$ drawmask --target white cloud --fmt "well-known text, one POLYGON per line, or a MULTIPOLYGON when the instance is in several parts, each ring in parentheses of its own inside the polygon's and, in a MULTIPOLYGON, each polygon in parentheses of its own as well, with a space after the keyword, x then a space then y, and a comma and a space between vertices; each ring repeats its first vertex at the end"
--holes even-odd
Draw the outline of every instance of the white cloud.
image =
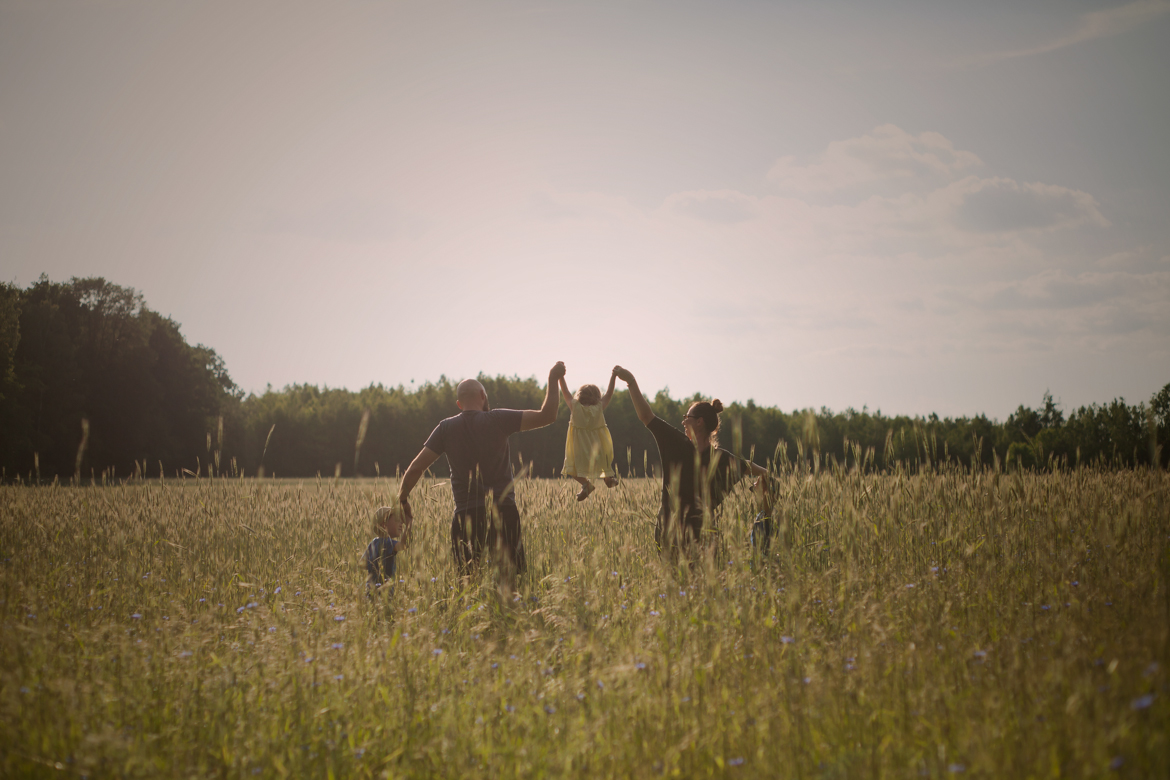
POLYGON ((980 58, 980 62, 987 63, 1042 54, 1096 39, 1115 36, 1128 32, 1170 11, 1170 0, 1138 0, 1125 5, 1087 13, 1081 16, 1073 30, 1031 47, 1016 50, 993 52, 980 58))
POLYGON ((1106 271, 1115 271, 1135 273, 1165 272, 1170 270, 1170 256, 1159 255, 1153 245, 1147 244, 1118 251, 1099 259, 1096 264, 1097 267, 1106 271))
POLYGON ((822 154, 803 164, 790 156, 780 158, 768 173, 768 178, 786 191, 801 193, 822 193, 855 188, 891 180, 900 184, 951 178, 983 164, 974 153, 956 149, 950 140, 937 132, 923 132, 915 137, 895 125, 887 124, 876 128, 868 135, 830 143, 822 154))
MULTIPOLYGON (((1155 346, 1170 324, 1170 270, 1153 247, 1110 246, 1109 221, 1091 193, 1054 184, 1021 181, 1002 175, 975 175, 980 159, 937 133, 912 134, 886 125, 865 136, 830 143, 823 154, 801 164, 784 157, 770 174, 782 193, 758 194, 725 190, 679 192, 665 199, 661 208, 646 212, 631 207, 627 224, 638 223, 681 273, 716 268, 707 287, 682 286, 674 290, 687 313, 677 323, 716 355, 747 334, 763 337, 786 371, 837 372, 843 360, 861 374, 892 375, 929 363, 962 373, 988 360, 1029 366, 1034 359, 1107 361, 1113 353, 1145 349, 1153 362, 1166 361, 1166 348, 1155 346)), ((729 350, 719 370, 739 372, 731 355, 748 360, 753 350, 729 350)))
MULTIPOLYGON (((956 148, 952 141, 936 131, 913 135, 889 123, 864 136, 831 142, 819 156, 802 164, 792 157, 782 157, 767 175, 789 198, 785 199, 765 198, 757 205, 746 194, 723 191, 703 195, 743 209, 772 210, 774 219, 789 222, 775 212, 810 211, 800 218, 800 222, 833 223, 837 244, 851 236, 872 244, 875 240, 930 235, 951 243, 969 244, 968 233, 1003 235, 1027 231, 1052 231, 1084 225, 1105 227, 1110 224, 1090 193, 1046 183, 1020 182, 1004 177, 979 177, 970 171, 983 165, 977 154, 956 148)), ((677 193, 667 203, 690 202, 700 196, 696 193, 677 193)))
POLYGON ((739 223, 753 218, 757 212, 756 199, 738 191, 726 190, 717 191, 692 191, 676 193, 668 197, 662 206, 666 211, 714 223, 739 223))
POLYGON ((1044 309, 1073 309, 1115 304, 1131 309, 1141 309, 1143 304, 1157 305, 1163 300, 1170 287, 1170 273, 1133 274, 1129 273, 1101 273, 1089 272, 1073 275, 1059 269, 1050 269, 1038 274, 972 296, 972 302, 981 308, 997 310, 1044 309))
POLYGON ((1039 183, 1020 183, 1007 178, 973 179, 963 183, 969 185, 954 213, 955 224, 967 230, 986 233, 1003 233, 1016 231, 1057 229, 1082 224, 1093 224, 1106 228, 1110 223, 1100 212, 1094 198, 1087 193, 1059 186, 1039 183))

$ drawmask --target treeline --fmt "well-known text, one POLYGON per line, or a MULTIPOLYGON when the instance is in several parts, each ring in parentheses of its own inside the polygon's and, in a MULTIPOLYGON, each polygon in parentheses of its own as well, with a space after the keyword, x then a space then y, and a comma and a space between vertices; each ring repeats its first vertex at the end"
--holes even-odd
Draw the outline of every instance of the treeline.
POLYGON ((190 346, 181 335, 179 324, 147 308, 140 293, 99 278, 73 279, 66 283, 53 283, 43 276, 24 291, 11 285, 0 285, 0 439, 3 443, 0 465, 8 479, 15 475, 65 478, 113 469, 120 475, 133 474, 135 461, 163 462, 170 473, 181 467, 195 468, 196 458, 205 453, 208 428, 243 401, 216 351, 201 345, 190 346))
MULTIPOLYGON (((213 349, 186 344, 177 323, 148 309, 139 293, 97 278, 54 283, 43 277, 27 289, 0 285, 0 467, 8 480, 207 474, 290 477, 387 475, 404 470, 438 421, 456 412, 455 383, 444 378, 413 390, 373 385, 358 392, 299 385, 243 396, 213 349)), ((783 411, 749 402, 728 404, 720 433, 721 445, 783 468, 922 468, 946 462, 1046 469, 1089 464, 1106 467, 1166 466, 1170 448, 1170 383, 1146 403, 1131 405, 1121 399, 1064 412, 1047 393, 1037 409, 1021 406, 1002 423, 982 416, 956 418, 888 416, 867 409, 783 411)), ((606 413, 620 473, 640 476, 659 467, 653 439, 637 419, 627 393, 618 391, 606 413)), ((516 464, 535 476, 556 476, 563 460, 568 411, 563 404, 557 424, 513 437, 516 464)), ((543 380, 480 376, 494 408, 538 409, 544 395, 543 380)), ((662 390, 651 401, 656 414, 677 426, 693 398, 675 399, 662 390)), ((447 464, 441 460, 434 469, 442 475, 447 464)))
MULTIPOLYGON (((868 411, 797 410, 789 413, 750 402, 729 404, 722 415, 721 446, 783 468, 890 468, 901 462, 912 470, 952 460, 968 467, 974 462, 990 467, 1050 468, 1094 464, 1108 468, 1167 463, 1170 433, 1170 383, 1147 404, 1127 405, 1124 400, 1078 408, 1066 417, 1047 393, 1039 409, 1020 406, 1003 424, 983 416, 956 418, 890 416, 868 411)), ((235 448, 238 468, 251 475, 261 470, 286 476, 391 474, 405 468, 439 420, 455 413, 456 383, 443 378, 413 391, 376 385, 357 392, 300 385, 247 397, 240 402, 241 437, 235 448)), ((639 476, 655 471, 659 464, 653 438, 638 420, 627 392, 618 390, 606 412, 619 473, 639 476)), ((513 437, 513 457, 534 476, 556 476, 562 463, 569 411, 563 403, 557 424, 513 437)), ((535 378, 480 377, 495 408, 539 408, 545 389, 535 378)), ((683 414, 698 397, 677 399, 660 390, 651 403, 656 414, 680 428, 683 414)), ((436 472, 446 474, 444 460, 438 461, 436 472)))

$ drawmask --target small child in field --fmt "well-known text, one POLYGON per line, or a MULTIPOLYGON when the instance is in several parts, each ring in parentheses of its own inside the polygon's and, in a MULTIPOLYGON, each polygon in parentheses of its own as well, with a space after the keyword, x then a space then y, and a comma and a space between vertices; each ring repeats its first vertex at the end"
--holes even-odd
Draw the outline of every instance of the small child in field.
POLYGON ((613 447, 611 435, 604 418, 604 409, 609 405, 614 391, 616 374, 611 374, 608 388, 603 397, 597 385, 586 384, 579 387, 576 394, 571 396, 564 378, 559 379, 561 392, 571 410, 569 426, 566 442, 566 453, 562 474, 576 480, 582 486, 576 497, 577 501, 584 501, 595 488, 591 479, 601 477, 608 488, 616 486, 618 481, 612 467, 613 459, 613 447))
POLYGON ((368 575, 366 583, 367 592, 370 596, 385 584, 389 584, 389 594, 393 594, 396 572, 396 558, 398 551, 404 547, 408 541, 412 518, 407 514, 404 518, 401 512, 392 507, 384 506, 375 511, 375 532, 381 534, 370 542, 364 554, 364 560, 368 575))

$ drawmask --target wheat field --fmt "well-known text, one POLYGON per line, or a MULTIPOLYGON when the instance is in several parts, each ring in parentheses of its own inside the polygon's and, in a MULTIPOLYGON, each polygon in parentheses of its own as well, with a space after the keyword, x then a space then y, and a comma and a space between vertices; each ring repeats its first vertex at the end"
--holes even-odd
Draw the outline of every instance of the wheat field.
POLYGON ((372 535, 371 514, 397 492, 393 479, 291 481, 213 478, 74 486, 0 486, 0 772, 6 777, 498 777, 1164 777, 1170 764, 1170 493, 1166 472, 1077 470, 1038 475, 942 466, 925 473, 789 472, 778 476, 777 533, 767 553, 749 544, 754 497, 741 488, 727 500, 702 551, 673 565, 659 557, 652 542, 658 483, 632 479, 577 504, 571 482, 523 480, 517 486, 530 568, 516 597, 501 598, 488 572, 470 582, 457 579, 447 547, 452 500, 445 482, 428 479, 414 492, 415 536, 400 558, 395 591, 368 600, 360 554, 372 535))

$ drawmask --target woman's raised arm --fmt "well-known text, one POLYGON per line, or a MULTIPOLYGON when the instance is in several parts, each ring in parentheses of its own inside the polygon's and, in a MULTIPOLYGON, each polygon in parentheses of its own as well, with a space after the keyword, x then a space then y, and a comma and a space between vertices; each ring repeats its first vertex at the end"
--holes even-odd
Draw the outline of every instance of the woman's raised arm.
POLYGON ((615 366, 612 373, 627 384, 634 409, 639 419, 644 425, 648 425, 654 419, 655 415, 641 393, 634 376, 630 371, 619 366, 615 366))

